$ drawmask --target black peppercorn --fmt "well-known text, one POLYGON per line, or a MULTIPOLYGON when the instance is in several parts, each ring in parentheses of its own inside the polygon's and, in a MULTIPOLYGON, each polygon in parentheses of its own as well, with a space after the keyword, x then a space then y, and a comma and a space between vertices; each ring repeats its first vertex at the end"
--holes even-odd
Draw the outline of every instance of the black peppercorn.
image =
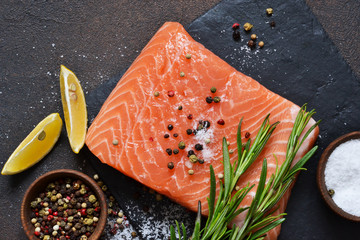
POLYGON ((204 160, 202 159, 198 159, 198 162, 201 164, 205 163, 204 162, 204 160))
POLYGON ((195 155, 195 152, 193 150, 189 150, 188 153, 188 157, 192 155, 195 155))
POLYGON ((174 149, 173 152, 175 155, 179 153, 179 150, 178 149, 174 149))
POLYGON ((205 128, 209 128, 210 126, 210 122, 209 121, 205 121, 204 120, 203 125, 205 128))
POLYGON ((252 49, 255 47, 255 42, 253 40, 249 40, 248 43, 248 47, 252 49))
POLYGON ((169 156, 172 155, 172 149, 171 148, 167 148, 166 151, 169 156))
POLYGON ((195 148, 197 151, 203 150, 203 145, 199 144, 197 144, 196 143, 195 148))
POLYGON ((209 97, 206 97, 206 102, 209 104, 213 102, 213 98, 211 96, 207 96, 209 97))
POLYGON ((178 106, 178 110, 182 110, 184 108, 181 106, 182 105, 178 106))
POLYGON ((186 131, 187 135, 191 135, 193 133, 192 129, 187 129, 186 131))
POLYGON ((169 134, 165 134, 164 137, 165 138, 169 138, 169 134))
POLYGON ((173 169, 174 167, 174 163, 173 162, 169 162, 167 166, 168 166, 169 169, 173 169))
POLYGON ((169 124, 167 128, 169 128, 167 129, 171 131, 173 129, 173 125, 169 124))
POLYGON ((245 138, 249 138, 250 137, 250 133, 248 132, 246 132, 245 137, 245 138))
POLYGON ((178 138, 178 134, 176 133, 172 135, 176 138, 177 136, 178 138))
POLYGON ((235 41, 239 41, 241 39, 240 32, 237 30, 236 29, 233 33, 233 38, 235 41))
POLYGON ((275 21, 271 21, 270 24, 271 27, 275 27, 276 25, 275 21))

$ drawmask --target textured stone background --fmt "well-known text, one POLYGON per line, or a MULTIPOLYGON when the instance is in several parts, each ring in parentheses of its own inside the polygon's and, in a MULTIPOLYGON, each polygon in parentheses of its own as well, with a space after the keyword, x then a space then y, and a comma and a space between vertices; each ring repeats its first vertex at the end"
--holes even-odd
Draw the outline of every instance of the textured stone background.
MULTIPOLYGON (((0 12, 0 168, 15 148, 40 120, 52 112, 62 112, 58 81, 59 65, 63 64, 73 70, 81 80, 85 92, 91 91, 111 77, 116 76, 121 70, 132 62, 158 28, 166 21, 178 21, 185 26, 216 4, 219 0, 187 1, 179 0, 165 1, 131 1, 127 0, 119 1, 10 1, 2 2, 0 12)), ((20 224, 20 206, 23 194, 31 182, 42 174, 53 169, 66 168, 78 169, 92 175, 92 170, 82 154, 76 155, 72 153, 67 143, 65 129, 63 129, 60 141, 46 158, 29 170, 14 176, 0 176, 0 239, 26 239, 20 224)), ((356 0, 342 1, 326 0, 306 1, 355 73, 360 77, 360 41, 360 3, 356 0)))

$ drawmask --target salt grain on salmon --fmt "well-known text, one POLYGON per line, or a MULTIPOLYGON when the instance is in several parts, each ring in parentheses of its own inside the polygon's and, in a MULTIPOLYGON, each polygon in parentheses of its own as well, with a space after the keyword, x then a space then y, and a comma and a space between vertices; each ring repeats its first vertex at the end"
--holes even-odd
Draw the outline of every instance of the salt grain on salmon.
MULTIPOLYGON (((268 162, 268 177, 275 172, 276 156, 280 165, 284 162, 287 142, 299 107, 286 99, 270 91, 253 79, 239 72, 193 39, 179 23, 166 23, 155 35, 123 76, 105 102, 89 129, 86 138, 86 143, 90 151, 103 162, 117 169, 121 172, 192 210, 196 212, 199 199, 202 203, 202 214, 208 215, 207 199, 210 189, 209 179, 210 174, 209 165, 213 166, 216 175, 223 172, 222 157, 222 139, 225 135, 230 143, 236 143, 236 132, 239 121, 243 117, 243 128, 255 135, 258 131, 264 118, 270 113, 270 122, 280 121, 264 150, 248 170, 239 180, 238 185, 242 188, 250 182, 258 182, 264 157, 268 162), (197 143, 203 144, 203 149, 198 157, 206 161, 206 166, 191 163, 184 152, 173 156, 164 155, 164 149, 171 147, 187 151, 197 143), (175 142, 169 145, 169 141, 163 138, 164 132, 158 128, 167 121, 176 122, 176 130, 182 138, 183 144, 177 147, 175 142), (176 102, 176 98, 164 100, 145 93, 154 86, 163 89, 172 90, 177 93, 186 93, 183 102, 176 102), (185 135, 186 129, 197 127, 198 122, 189 120, 185 117, 190 113, 194 114, 194 118, 205 119, 212 123, 212 127, 198 131, 196 135, 185 135), (211 107, 205 103, 205 98, 212 86, 216 86, 221 95, 232 101, 223 101, 211 107), (186 68, 192 70, 185 80, 179 80, 179 72, 186 68), (171 158, 176 159, 180 166, 170 170, 166 166, 171 158), (183 56, 190 52, 202 58, 198 61, 190 61, 183 56), (221 118, 226 119, 226 124, 222 126, 215 123, 221 118), (112 141, 115 138, 119 140, 118 148, 112 147, 112 141), (197 167, 193 177, 188 175, 188 170, 197 167), (178 105, 183 105, 186 115, 178 111, 178 105), (205 139, 211 139, 211 144, 205 145, 205 139), (158 141, 147 141, 151 137, 158 141)), ((318 134, 318 129, 315 129, 299 151, 296 161, 310 149, 318 134)), ((276 214, 284 212, 290 192, 286 192, 279 204, 276 214)), ((240 207, 248 207, 256 191, 256 185, 244 199, 240 207)), ((278 228, 266 234, 272 239, 276 239, 279 232, 278 228)), ((241 224, 245 216, 239 215, 230 224, 241 224)), ((238 156, 234 154, 229 157, 232 163, 238 156)))

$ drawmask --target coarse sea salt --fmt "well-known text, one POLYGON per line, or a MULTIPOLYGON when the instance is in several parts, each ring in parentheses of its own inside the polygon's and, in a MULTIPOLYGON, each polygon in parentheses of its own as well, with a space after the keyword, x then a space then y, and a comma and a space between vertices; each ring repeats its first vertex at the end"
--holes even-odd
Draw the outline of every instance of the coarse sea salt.
POLYGON ((342 209, 350 214, 360 217, 360 140, 350 140, 338 146, 330 155, 325 168, 325 183, 328 190, 333 189, 334 193, 332 197, 333 201, 342 209))

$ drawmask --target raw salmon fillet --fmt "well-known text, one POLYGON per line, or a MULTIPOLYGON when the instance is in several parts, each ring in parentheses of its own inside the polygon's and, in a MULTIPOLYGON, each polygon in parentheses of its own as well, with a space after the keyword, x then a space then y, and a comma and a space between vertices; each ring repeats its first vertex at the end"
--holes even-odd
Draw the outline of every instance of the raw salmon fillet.
MULTIPOLYGON (((234 151, 230 160, 237 160, 236 145, 236 134, 239 121, 243 117, 242 136, 245 141, 245 132, 250 132, 250 137, 254 138, 266 115, 270 113, 270 122, 282 121, 277 127, 264 150, 257 160, 239 180, 239 186, 245 186, 248 182, 256 184, 259 179, 263 159, 268 158, 268 177, 275 171, 275 161, 273 154, 277 155, 280 165, 284 161, 287 142, 299 107, 286 99, 270 91, 251 78, 239 72, 192 38, 179 23, 164 23, 120 80, 107 99, 88 130, 86 141, 88 148, 103 162, 190 209, 196 212, 198 199, 202 201, 203 215, 208 213, 207 198, 209 194, 209 165, 213 165, 216 175, 223 172, 222 157, 222 137, 226 137, 230 144, 229 149, 234 151), (197 129, 200 120, 209 121, 210 127, 200 130, 195 134, 188 135, 186 129, 197 129), (204 160, 203 164, 189 162, 188 150, 193 150, 198 157, 204 160), (178 149, 179 141, 184 141, 187 147, 176 154, 169 155, 165 149, 178 149), (219 103, 206 103, 207 96, 222 98, 219 103), (195 144, 202 144, 203 150, 195 150, 195 144), (210 93, 210 87, 216 87, 216 93, 210 93), (168 169, 168 162, 173 162, 174 168, 168 169), (217 123, 222 118, 226 124, 222 125, 217 123), (187 172, 191 169, 195 172, 192 176, 187 172), (154 92, 159 92, 159 97, 154 96, 154 92), (172 130, 167 129, 169 124, 173 126, 172 130), (191 59, 187 58, 186 54, 191 54, 191 59), (168 139, 163 136, 169 134, 168 139), (210 140, 209 145, 204 142, 210 140), (175 132, 178 136, 174 137, 175 132)), ((297 157, 298 160, 313 144, 318 134, 317 128, 307 140, 297 157)), ((284 212, 290 191, 281 199, 279 211, 284 212)), ((276 239, 281 229, 277 228, 268 233, 268 239, 276 239)), ((243 206, 249 205, 256 190, 255 187, 243 202, 243 206)), ((244 216, 240 215, 236 220, 237 224, 241 225, 244 216)))

